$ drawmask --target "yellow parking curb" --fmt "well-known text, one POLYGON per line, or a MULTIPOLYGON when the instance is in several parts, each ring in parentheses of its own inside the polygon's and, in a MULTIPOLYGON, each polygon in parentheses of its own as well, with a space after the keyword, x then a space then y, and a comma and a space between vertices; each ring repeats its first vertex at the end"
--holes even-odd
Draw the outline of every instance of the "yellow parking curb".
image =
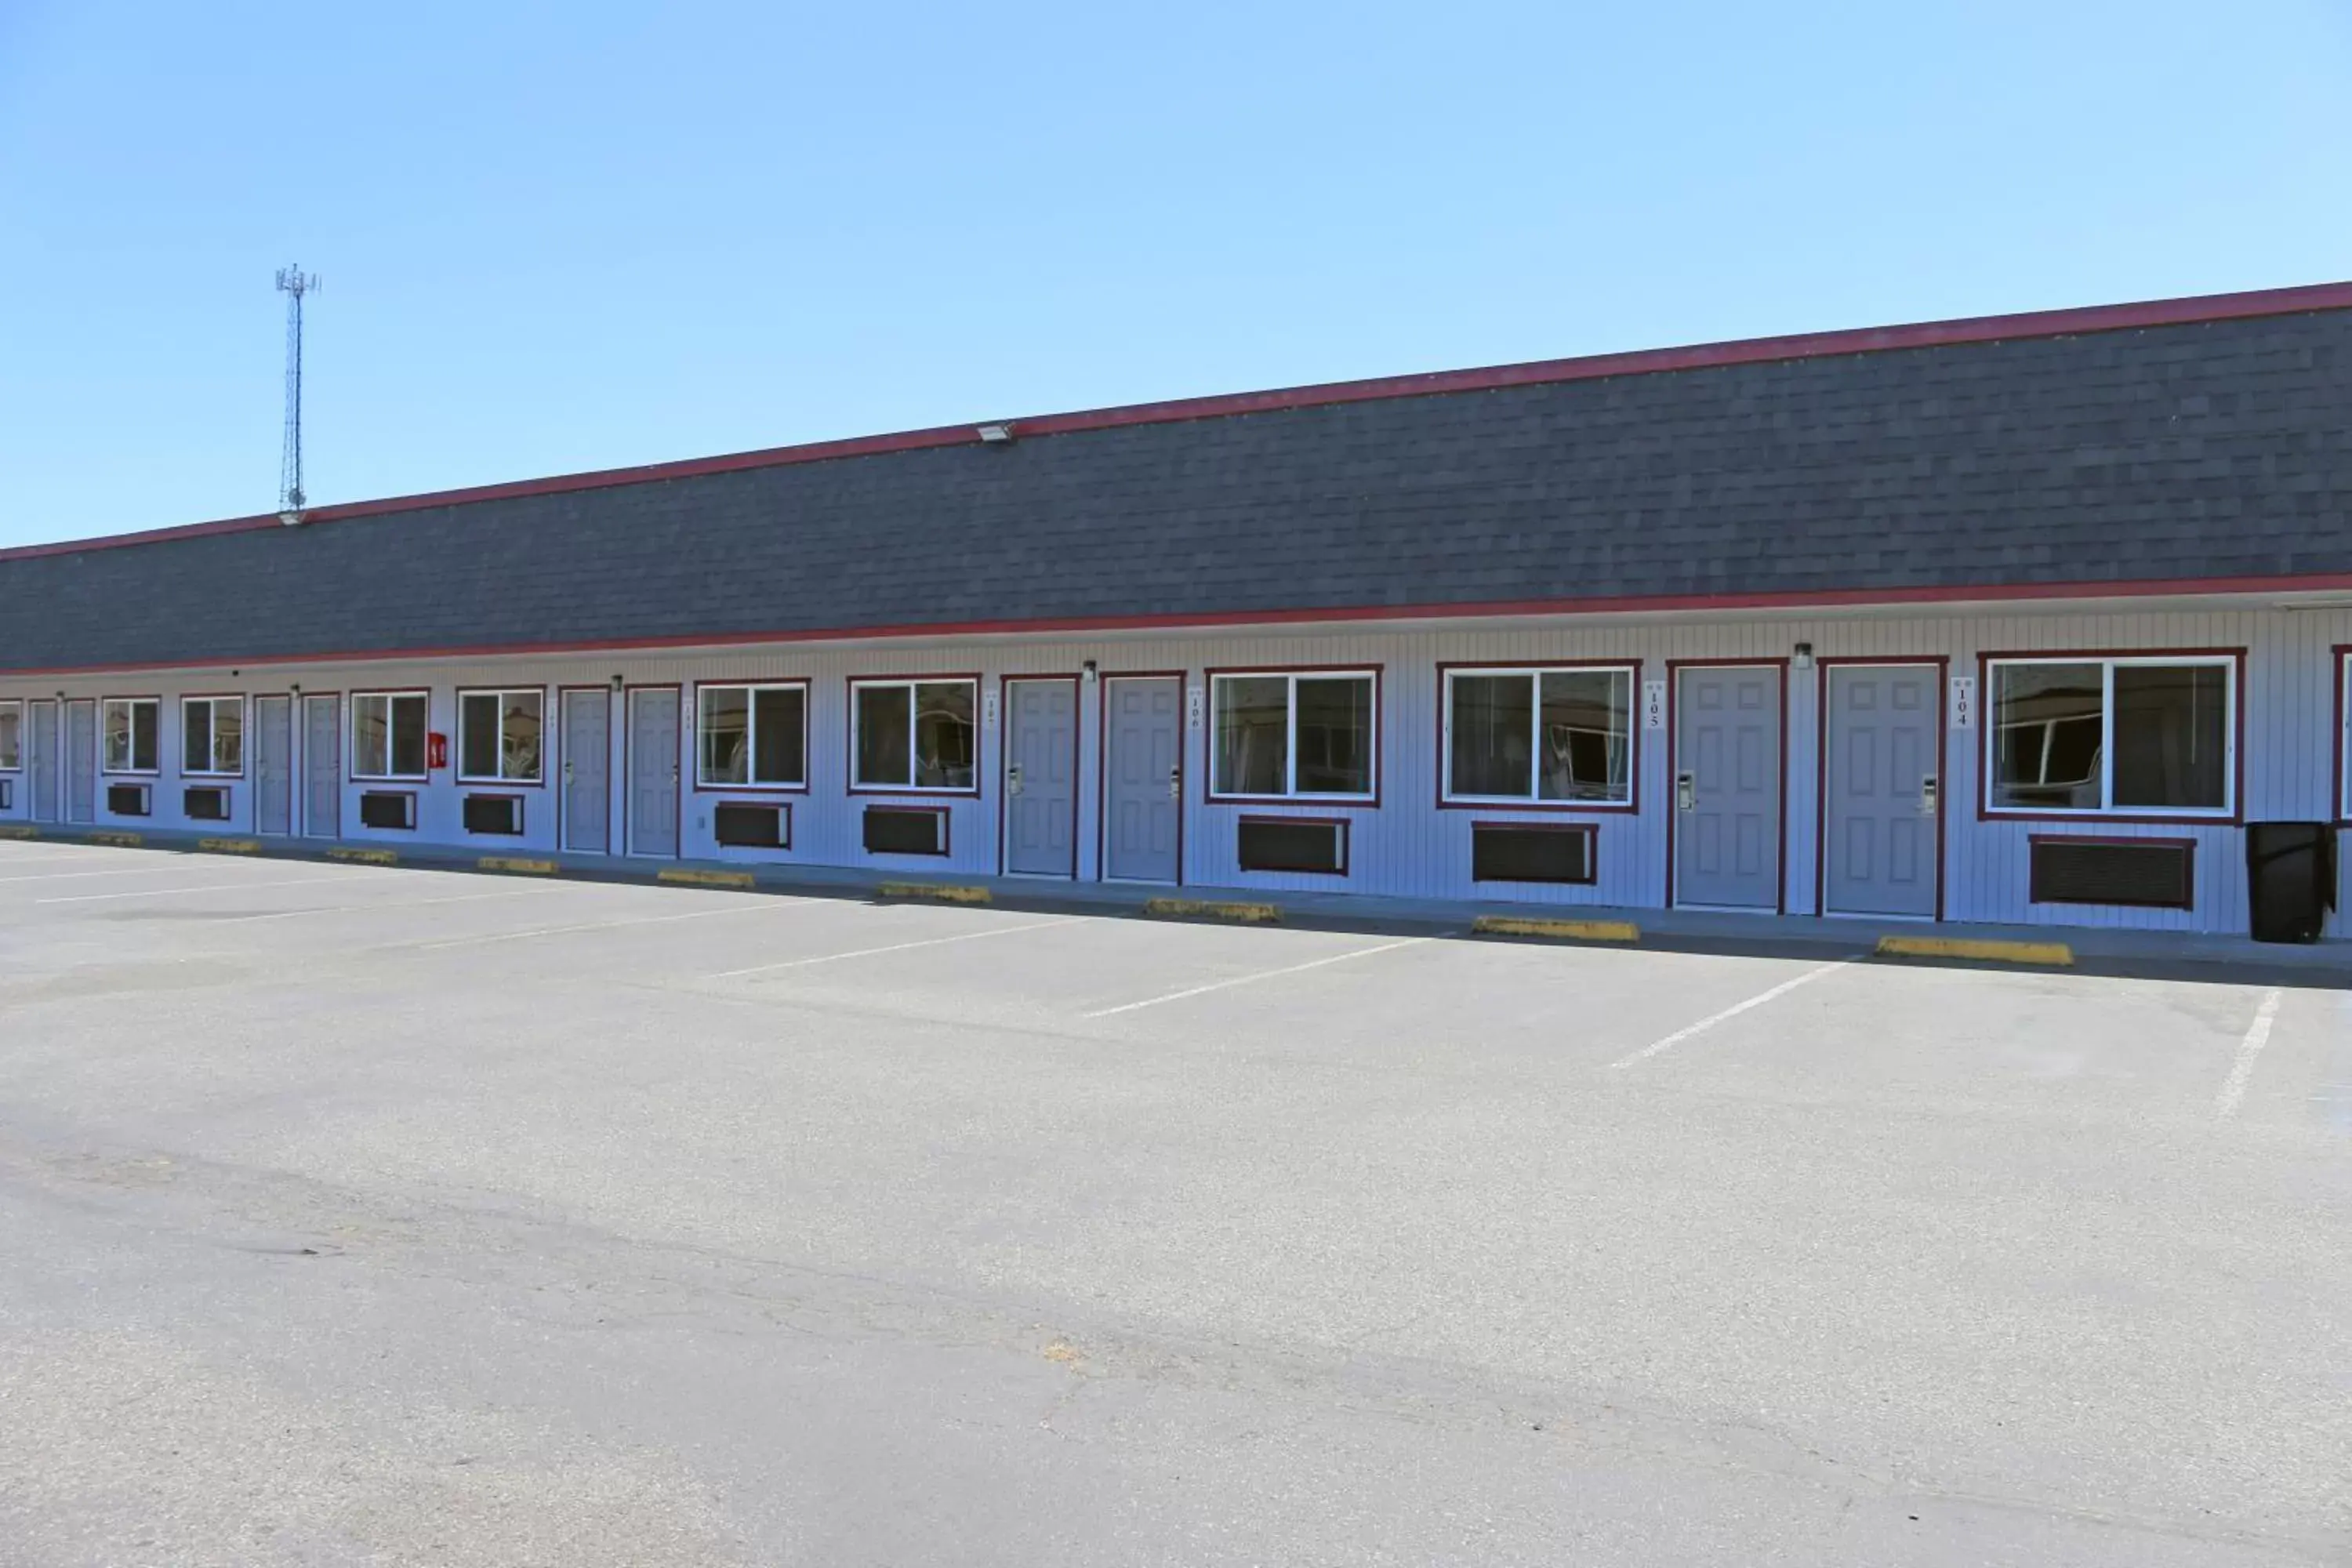
POLYGON ((397 851, 387 848, 351 847, 331 847, 326 853, 329 858, 344 862, 380 866, 393 866, 398 863, 397 851))
POLYGON ((709 870, 681 868, 661 869, 656 879, 667 884, 742 889, 749 889, 754 886, 753 875, 747 871, 709 870))
POLYGON ((1175 898, 1152 898, 1144 904, 1144 911, 1149 915, 1176 918, 1206 918, 1249 923, 1274 923, 1281 921, 1281 910, 1276 904, 1259 902, 1216 901, 1175 898))
POLYGON ((478 870, 529 875, 555 875, 559 868, 554 860, 499 856, 487 856, 478 858, 478 870))
POLYGON ((0 839, 35 839, 40 835, 37 826, 22 824, 0 825, 0 839))
POLYGON ((89 836, 89 841, 96 844, 116 847, 142 847, 144 841, 142 834, 136 832, 110 830, 94 831, 89 836))
POLYGON ((2067 943, 1891 935, 1880 938, 1875 949, 1877 955, 1957 959, 2049 966, 2072 966, 2074 961, 2071 948, 2067 943))
POLYGON ((987 905, 992 903, 992 894, 990 889, 979 886, 892 882, 880 884, 878 891, 880 897, 928 900, 971 905, 987 905))
POLYGON ((1475 934, 1521 936, 1586 942, 1638 942, 1641 939, 1640 928, 1630 921, 1600 920, 1570 920, 1495 916, 1475 917, 1472 928, 1475 934))
POLYGON ((259 852, 258 840, 220 837, 206 837, 199 839, 197 847, 200 851, 228 854, 252 854, 259 852))

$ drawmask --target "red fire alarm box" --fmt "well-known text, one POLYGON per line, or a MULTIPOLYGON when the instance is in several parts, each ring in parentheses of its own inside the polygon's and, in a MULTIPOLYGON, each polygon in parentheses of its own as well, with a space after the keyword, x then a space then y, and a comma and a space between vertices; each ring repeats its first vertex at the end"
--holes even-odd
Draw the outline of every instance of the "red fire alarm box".
POLYGON ((447 767, 447 737, 439 732, 430 732, 427 737, 427 771, 436 771, 447 767))

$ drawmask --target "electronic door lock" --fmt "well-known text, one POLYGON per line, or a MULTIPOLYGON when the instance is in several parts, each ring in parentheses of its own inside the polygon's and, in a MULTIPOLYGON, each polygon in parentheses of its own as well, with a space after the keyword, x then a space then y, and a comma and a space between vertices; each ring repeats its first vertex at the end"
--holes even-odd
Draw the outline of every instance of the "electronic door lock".
POLYGON ((1676 777, 1677 809, 1685 812, 1694 810, 1696 805, 1696 774, 1691 772, 1681 772, 1676 777))
POLYGON ((1023 793, 1024 787, 1022 770, 1018 764, 1013 764, 1007 769, 1007 791, 1013 795, 1018 795, 1023 793))
POLYGON ((1171 799, 1181 799, 1181 768, 1171 768, 1169 777, 1169 795, 1171 799))
POLYGON ((1938 809, 1938 779, 1933 775, 1927 775, 1921 781, 1919 799, 1919 814, 1924 816, 1934 816, 1938 809))

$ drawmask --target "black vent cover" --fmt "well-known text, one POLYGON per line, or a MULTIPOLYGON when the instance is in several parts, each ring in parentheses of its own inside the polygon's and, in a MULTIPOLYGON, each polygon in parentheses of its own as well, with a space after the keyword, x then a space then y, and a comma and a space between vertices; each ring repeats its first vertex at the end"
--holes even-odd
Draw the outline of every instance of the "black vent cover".
POLYGON ((467 795, 463 800, 463 826, 467 833, 481 835, 520 835, 523 831, 523 803, 520 797, 509 795, 467 795))
POLYGON ((415 823, 415 797, 412 793, 401 792, 370 791, 362 794, 360 800, 360 818, 362 825, 372 828, 398 829, 413 829, 415 823))
POLYGON ((1237 826, 1238 868, 1247 871, 1283 871, 1345 875, 1348 869, 1348 830, 1346 822, 1244 817, 1237 826))
POLYGON ((116 784, 109 785, 107 793, 107 808, 110 814, 116 816, 146 816, 151 813, 149 785, 134 784, 116 784))
POLYGON ((941 808, 869 805, 865 809, 863 819, 864 848, 870 853, 942 855, 948 854, 946 812, 941 808))
POLYGON ((2166 840, 2089 840, 2037 837, 2031 845, 2031 900, 2039 903, 2066 903, 2188 910, 2193 908, 2193 844, 2166 840))
POLYGON ((781 849, 789 847, 789 808, 780 804, 722 802, 714 806, 713 824, 716 841, 722 846, 781 849))
POLYGON ((205 821, 227 821, 230 815, 230 800, 228 789, 223 786, 187 786, 184 792, 184 813, 189 819, 205 821))
POLYGON ((1473 879, 1478 881, 1586 884, 1595 882, 1592 846, 1595 830, 1588 825, 1475 824, 1473 827, 1473 879))

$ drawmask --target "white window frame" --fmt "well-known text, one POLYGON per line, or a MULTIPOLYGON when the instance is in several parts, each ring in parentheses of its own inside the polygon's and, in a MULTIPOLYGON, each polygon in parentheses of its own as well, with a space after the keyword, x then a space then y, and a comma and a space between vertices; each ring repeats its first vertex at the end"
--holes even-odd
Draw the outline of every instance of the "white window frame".
POLYGON ((16 723, 8 731, 14 749, 10 751, 0 751, 0 773, 15 773, 22 771, 23 739, 26 721, 25 705, 21 699, 0 700, 0 714, 14 716, 16 723))
MULTIPOLYGON (((545 783, 550 727, 548 693, 545 687, 459 688, 455 693, 457 707, 457 763, 456 778, 460 784, 500 784, 541 785, 545 783), (537 767, 530 776, 504 774, 506 753, 503 731, 507 698, 533 696, 539 703, 540 743, 537 767), (463 771, 467 750, 467 699, 487 697, 496 699, 499 710, 499 731, 497 754, 501 772, 496 774, 472 774, 463 771)), ((430 720, 428 700, 426 729, 430 735, 430 720)))
POLYGON ((1291 802, 1377 805, 1381 783, 1381 670, 1372 667, 1340 668, 1323 669, 1221 669, 1211 673, 1205 744, 1207 798, 1212 801, 1250 804, 1291 802), (1301 680, 1344 680, 1367 681, 1370 684, 1368 789, 1360 793, 1299 792, 1297 782, 1298 759, 1297 687, 1301 680), (1281 679, 1286 681, 1286 763, 1285 791, 1279 794, 1235 794, 1218 791, 1216 784, 1222 691, 1228 682, 1247 679, 1281 679))
POLYGON ((980 678, 969 675, 855 678, 849 683, 849 752, 847 762, 850 794, 979 796, 984 726, 980 678), (973 732, 972 784, 969 786, 928 785, 913 782, 917 773, 915 738, 919 729, 920 710, 914 690, 921 686, 961 685, 971 689, 973 732), (908 746, 909 784, 877 784, 858 778, 860 749, 860 693, 867 689, 907 688, 908 717, 908 746))
POLYGON ((1980 702, 1984 734, 1979 755, 1981 810, 1986 816, 2076 818, 2096 820, 2235 820, 2239 811, 2238 775, 2240 657, 2234 653, 2156 653, 2124 655, 2055 652, 1987 658, 1980 702), (2121 805, 2114 805, 2115 672, 2118 668, 2221 668, 2225 673, 2226 703, 2222 720, 2224 804, 2219 807, 2121 805), (2000 782, 1995 773, 2000 732, 1999 672, 2005 668, 2055 665, 2095 665, 2101 667, 2100 805, 2095 806, 2006 805, 1994 802, 2000 782))
POLYGON ((247 712, 245 696, 235 694, 185 695, 181 699, 183 743, 180 754, 182 763, 181 776, 198 779, 243 778, 247 712), (219 732, 215 715, 219 705, 234 704, 239 720, 239 762, 234 769, 220 766, 219 732), (190 728, 190 710, 198 704, 205 708, 206 752, 209 765, 201 769, 187 768, 185 739, 190 728))
POLYGON ((159 699, 152 697, 100 698, 99 714, 100 774, 108 777, 159 777, 162 772, 161 763, 163 751, 159 699), (153 765, 142 767, 136 766, 135 745, 136 726, 134 721, 128 725, 126 731, 131 738, 133 764, 119 768, 107 766, 105 739, 111 729, 110 717, 115 709, 135 709, 141 705, 155 710, 155 722, 152 728, 156 753, 153 765))
POLYGON ((431 692, 425 689, 355 691, 348 699, 348 725, 346 737, 353 782, 387 783, 430 783, 431 765, 431 692), (414 773, 363 772, 358 732, 362 705, 371 700, 383 700, 386 704, 383 763, 388 769, 392 762, 393 731, 391 702, 412 699, 423 702, 425 711, 425 768, 414 773))
MULTIPOLYGON (((718 681, 697 685, 694 735, 695 775, 697 789, 719 792, 781 792, 805 793, 809 787, 810 739, 813 720, 810 684, 806 679, 718 681), (745 695, 747 774, 755 769, 758 752, 757 693, 790 689, 801 693, 801 776, 793 781, 775 782, 750 778, 743 782, 720 781, 708 776, 704 770, 708 753, 704 742, 705 695, 711 692, 740 691, 745 695)), ((853 696, 853 725, 855 721, 855 700, 853 696)), ((887 680, 871 684, 894 684, 887 680)))
POLYGON ((1638 786, 1640 718, 1637 712, 1641 666, 1635 662, 1572 662, 1450 667, 1443 672, 1440 772, 1444 804, 1546 811, 1625 811, 1634 808, 1638 786), (1535 693, 1534 724, 1541 730, 1541 677, 1549 674, 1615 675, 1625 682, 1627 779, 1622 798, 1549 799, 1539 796, 1541 747, 1530 744, 1528 793, 1521 795, 1476 795, 1454 791, 1452 776, 1455 679, 1531 677, 1535 693))
POLYGON ((2337 792, 2336 814, 2338 822, 2352 821, 2352 646, 2336 648, 2337 668, 2336 672, 2337 704, 2336 770, 2337 792))

